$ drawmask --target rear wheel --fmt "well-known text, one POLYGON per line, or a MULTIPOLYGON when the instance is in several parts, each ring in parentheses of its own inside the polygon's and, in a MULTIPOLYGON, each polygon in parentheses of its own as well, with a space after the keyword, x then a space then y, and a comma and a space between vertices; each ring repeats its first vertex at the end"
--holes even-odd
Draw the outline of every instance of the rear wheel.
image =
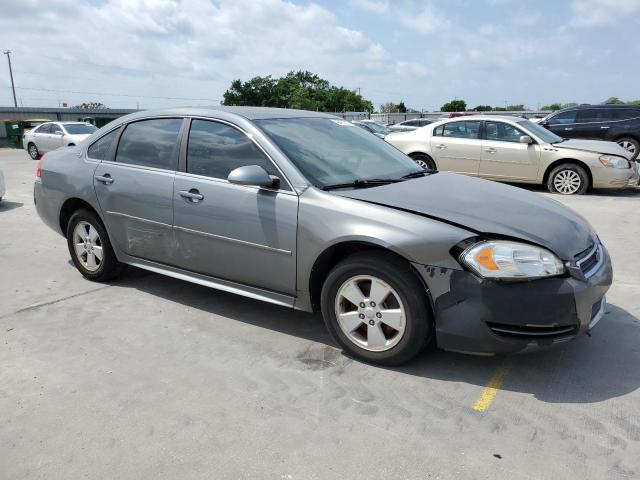
POLYGON ((584 168, 578 165, 570 163, 564 163, 554 168, 549 175, 547 182, 548 190, 553 193, 557 193, 565 195, 580 195, 585 193, 589 186, 589 178, 584 168))
POLYGON ((433 172, 437 171, 436 165, 433 159, 429 155, 420 153, 416 153, 411 155, 411 157, 415 162, 417 164, 424 169, 433 172))
POLYGON ((633 138, 629 137, 625 137, 617 140, 616 142, 622 147, 629 151, 632 155, 632 159, 636 159, 640 152, 640 142, 633 138))
POLYGON ((368 362, 384 365, 398 365, 415 357, 428 343, 433 333, 431 312, 428 306, 426 290, 406 262, 390 254, 374 252, 363 252, 351 256, 339 263, 329 274, 323 286, 321 301, 323 317, 330 333, 343 349, 353 356, 368 362))
POLYGON ((37 147, 34 143, 29 143, 28 146, 28 152, 30 156, 33 160, 38 160, 40 155, 40 154, 37 147))
POLYGON ((92 281, 104 282, 112 279, 121 274, 125 266, 118 261, 112 248, 107 234, 100 220, 94 212, 86 209, 82 209, 75 212, 70 218, 66 232, 69 249, 73 263, 84 277, 92 281))

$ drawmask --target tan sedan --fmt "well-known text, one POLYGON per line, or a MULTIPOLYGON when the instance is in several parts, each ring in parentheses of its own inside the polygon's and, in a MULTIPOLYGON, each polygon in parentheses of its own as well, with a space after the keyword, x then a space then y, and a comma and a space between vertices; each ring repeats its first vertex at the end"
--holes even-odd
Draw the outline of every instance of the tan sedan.
POLYGON ((563 139, 543 127, 523 118, 503 116, 486 116, 478 115, 440 121, 407 133, 390 134, 385 139, 427 169, 456 172, 500 181, 545 184, 551 192, 563 194, 583 194, 590 188, 605 189, 619 189, 638 182, 638 166, 631 158, 631 154, 614 142, 570 139, 563 139))

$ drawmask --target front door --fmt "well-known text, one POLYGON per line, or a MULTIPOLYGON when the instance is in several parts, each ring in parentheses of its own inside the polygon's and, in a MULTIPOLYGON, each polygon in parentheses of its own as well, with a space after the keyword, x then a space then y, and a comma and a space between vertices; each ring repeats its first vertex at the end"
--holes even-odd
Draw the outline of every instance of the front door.
MULTIPOLYGON (((111 239, 121 251, 131 256, 166 264, 173 264, 174 251, 172 226, 173 222, 173 186, 179 149, 179 134, 183 120, 174 118, 157 118, 133 122, 127 125, 119 139, 114 156, 101 161, 94 172, 94 184, 99 202, 111 239)), ((99 157, 109 148, 100 148, 100 139, 88 148, 88 157, 99 157)))
POLYGON ((54 150, 61 147, 64 143, 63 139, 64 135, 64 131, 60 125, 54 123, 51 128, 50 143, 49 150, 54 150))
POLYGON ((498 180, 529 181, 535 181, 538 175, 540 151, 537 144, 520 143, 520 137, 528 134, 508 123, 497 121, 485 121, 485 136, 482 142, 482 153, 480 167, 480 176, 498 180))
POLYGON ((543 125, 543 126, 562 138, 575 138, 575 127, 577 110, 575 109, 564 111, 550 117, 543 125))
POLYGON ((439 171, 452 171, 472 175, 478 175, 481 155, 480 121, 453 121, 434 128, 431 140, 431 149, 439 171))
POLYGON ((257 145, 242 130, 222 122, 192 119, 187 146, 185 171, 176 175, 173 200, 177 263, 181 268, 222 279, 293 296, 296 290, 296 247, 298 200, 297 194, 290 188, 283 176, 257 145), (231 184, 227 180, 228 174, 236 168, 248 165, 258 165, 281 179, 281 187, 276 190, 231 184))

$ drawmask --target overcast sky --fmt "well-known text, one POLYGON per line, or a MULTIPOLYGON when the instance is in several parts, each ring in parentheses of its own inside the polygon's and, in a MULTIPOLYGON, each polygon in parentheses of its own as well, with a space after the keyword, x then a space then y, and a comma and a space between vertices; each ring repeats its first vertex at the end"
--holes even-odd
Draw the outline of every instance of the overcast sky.
MULTIPOLYGON (((640 99, 640 0, 443 0, 439 1, 369 0, 286 1, 282 0, 92 0, 1 0, 0 5, 0 50, 11 49, 18 102, 26 106, 57 106, 60 102, 77 103, 99 100, 109 106, 123 108, 218 104, 231 81, 237 77, 245 80, 256 75, 281 75, 290 70, 307 69, 337 85, 357 89, 377 107, 383 102, 404 100, 412 108, 433 110, 454 97, 465 99, 470 107, 479 104, 501 105, 523 103, 532 108, 555 101, 599 102, 610 96, 640 99)), ((0 107, 13 105, 6 56, 0 57, 0 107)))

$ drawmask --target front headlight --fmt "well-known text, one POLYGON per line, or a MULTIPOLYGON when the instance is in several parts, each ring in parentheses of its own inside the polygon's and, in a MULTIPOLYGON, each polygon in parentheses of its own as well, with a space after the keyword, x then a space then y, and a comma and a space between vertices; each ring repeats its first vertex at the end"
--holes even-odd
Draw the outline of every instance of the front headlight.
POLYGON ((466 249, 460 256, 461 261, 479 275, 486 278, 521 279, 528 279, 562 275, 565 271, 563 263, 558 257, 548 250, 528 244, 509 241, 497 241, 482 241, 466 249))
POLYGON ((625 158, 614 155, 601 155, 599 158, 600 162, 606 167, 616 168, 621 169, 625 169, 630 167, 629 162, 625 158))

